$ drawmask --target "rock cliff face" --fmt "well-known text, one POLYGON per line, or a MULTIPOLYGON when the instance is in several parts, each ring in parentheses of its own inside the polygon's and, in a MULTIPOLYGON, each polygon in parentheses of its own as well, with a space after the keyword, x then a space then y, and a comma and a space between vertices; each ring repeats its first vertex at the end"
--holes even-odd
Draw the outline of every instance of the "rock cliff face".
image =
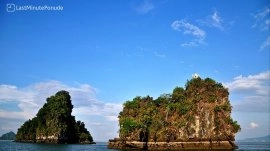
POLYGON ((123 110, 119 115, 120 134, 120 140, 110 140, 108 148, 122 148, 126 146, 132 146, 129 142, 142 142, 146 143, 145 148, 150 148, 157 149, 160 147, 154 148, 153 147, 152 143, 159 143, 155 146, 165 146, 169 143, 173 144, 180 149, 179 142, 183 142, 182 147, 189 145, 188 142, 193 142, 192 146, 198 146, 194 148, 211 148, 217 143, 221 146, 219 147, 226 149, 235 147, 234 143, 233 143, 235 135, 240 129, 240 127, 230 116, 232 108, 228 98, 230 92, 220 84, 209 78, 203 79, 197 76, 188 81, 187 82, 185 88, 177 87, 174 89, 172 94, 164 94, 154 100, 151 96, 143 97, 137 97, 130 101, 125 102, 123 110), (198 142, 204 142, 201 147, 195 144, 198 142), (123 146, 121 147, 113 147, 115 146, 123 146))
POLYGON ((84 123, 80 121, 76 122, 75 117, 71 115, 73 107, 69 93, 66 91, 59 91, 53 96, 47 98, 47 103, 45 103, 43 107, 39 110, 36 116, 32 119, 25 122, 18 130, 16 137, 16 141, 29 142, 55 143, 93 143, 92 137, 88 130, 86 129, 84 123))

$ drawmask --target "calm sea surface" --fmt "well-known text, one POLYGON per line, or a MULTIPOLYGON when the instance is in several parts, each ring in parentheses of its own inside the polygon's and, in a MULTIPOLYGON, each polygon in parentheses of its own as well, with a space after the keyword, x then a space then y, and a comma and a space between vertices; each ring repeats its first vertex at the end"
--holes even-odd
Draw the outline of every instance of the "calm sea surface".
MULTIPOLYGON (((73 145, 61 144, 57 145, 51 144, 43 144, 23 143, 19 143, 11 141, 0 141, 0 151, 116 151, 118 150, 108 149, 107 148, 107 143, 99 143, 90 145, 80 144, 73 145)), ((239 148, 237 151, 244 150, 242 151, 248 150, 252 151, 261 150, 261 151, 266 150, 270 151, 270 142, 236 142, 239 148)))

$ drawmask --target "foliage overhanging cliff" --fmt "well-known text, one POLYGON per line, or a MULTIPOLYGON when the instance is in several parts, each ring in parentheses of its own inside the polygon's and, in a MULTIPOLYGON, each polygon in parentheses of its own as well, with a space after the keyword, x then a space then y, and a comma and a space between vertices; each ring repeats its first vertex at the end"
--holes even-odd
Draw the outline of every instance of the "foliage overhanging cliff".
POLYGON ((164 94, 154 100, 151 96, 141 97, 136 97, 131 101, 125 101, 123 111, 119 113, 119 122, 120 128, 119 133, 121 139, 126 141, 159 142, 191 141, 220 141, 224 140, 233 141, 237 132, 241 130, 240 125, 231 118, 232 107, 228 98, 229 94, 228 89, 224 88, 222 84, 217 82, 210 78, 202 79, 199 77, 194 77, 190 80, 186 82, 185 88, 180 87, 176 87, 171 94, 164 94))
POLYGON ((84 122, 78 121, 76 123, 75 117, 71 115, 73 107, 69 93, 66 91, 59 91, 53 96, 47 98, 46 102, 43 107, 39 110, 36 116, 32 119, 27 121, 19 128, 16 136, 16 140, 19 141, 44 142, 47 143, 92 143, 93 139, 90 133, 85 127, 84 122))

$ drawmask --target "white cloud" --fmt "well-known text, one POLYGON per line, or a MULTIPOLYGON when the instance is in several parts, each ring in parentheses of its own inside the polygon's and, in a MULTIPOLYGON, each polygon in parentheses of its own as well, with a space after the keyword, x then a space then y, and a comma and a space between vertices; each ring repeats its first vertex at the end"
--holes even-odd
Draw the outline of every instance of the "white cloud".
POLYGON ((212 26, 217 28, 221 30, 223 30, 224 29, 223 24, 223 19, 220 17, 218 12, 216 10, 211 16, 211 24, 212 26))
POLYGON ((260 48, 262 50, 266 48, 269 48, 270 46, 270 36, 267 37, 267 38, 263 43, 260 48))
POLYGON ((154 4, 147 0, 144 0, 142 3, 135 7, 135 10, 140 14, 146 14, 153 10, 155 8, 154 4))
POLYGON ((198 38, 205 38, 206 34, 205 31, 204 31, 198 27, 184 20, 177 20, 173 22, 171 26, 174 30, 180 31, 182 30, 184 34, 190 34, 198 38))
MULTIPOLYGON (((255 21, 255 22, 252 26, 252 28, 254 28, 258 29, 263 32, 268 32, 270 28, 270 17, 269 19, 270 12, 270 8, 268 7, 266 7, 266 8, 259 12, 254 15, 253 16, 253 17, 255 21)), ((267 48, 270 48, 270 38, 269 34, 267 34, 268 38, 267 36, 262 44, 261 43, 260 50, 263 50, 267 48)))
POLYGON ((255 123, 256 122, 252 122, 249 124, 249 128, 247 129, 254 129, 259 127, 259 124, 255 123))
POLYGON ((89 116, 93 116, 97 115, 102 116, 109 120, 110 121, 118 121, 118 114, 122 109, 122 104, 106 103, 101 103, 97 104, 91 104, 91 106, 83 106, 75 108, 74 109, 73 113, 76 115, 80 115, 85 116, 85 115, 89 116))
POLYGON ((270 24, 269 13, 270 15, 270 8, 266 7, 268 8, 266 8, 263 10, 259 12, 254 15, 253 16, 255 20, 255 22, 252 26, 252 28, 260 28, 261 31, 269 30, 270 24))
POLYGON ((231 100, 233 101, 232 103, 233 109, 234 111, 247 112, 264 112, 269 113, 270 109, 269 102, 269 96, 259 96, 253 95, 255 96, 250 95, 252 96, 241 97, 237 99, 231 100))
POLYGON ((175 20, 171 25, 172 29, 183 33, 184 34, 190 35, 194 37, 194 39, 192 41, 183 43, 181 46, 186 47, 191 47, 200 45, 205 43, 204 40, 206 37, 206 32, 198 27, 184 20, 175 20))
POLYGON ((193 40, 189 42, 185 42, 180 45, 183 47, 196 47, 197 46, 206 44, 204 41, 204 39, 193 39, 193 40))
MULTIPOLYGON (((6 104, 14 105, 14 101, 17 105, 18 111, 9 111, 4 108, 0 108, 0 123, 5 120, 5 124, 0 127, 0 131, 6 129, 5 125, 8 126, 12 122, 17 121, 17 129, 22 124, 22 120, 24 121, 34 117, 38 111, 43 105, 46 101, 46 99, 57 92, 61 90, 65 90, 69 91, 74 107, 72 114, 76 116, 76 120, 80 120, 84 119, 87 121, 84 121, 86 125, 91 125, 92 122, 97 123, 101 122, 104 124, 113 121, 114 126, 113 133, 96 133, 101 131, 100 126, 86 127, 95 134, 94 139, 97 138, 104 141, 108 139, 117 135, 118 125, 117 117, 119 112, 122 110, 122 105, 115 103, 108 103, 100 101, 96 97, 96 89, 87 84, 83 84, 67 85, 59 81, 48 81, 46 82, 35 83, 33 84, 22 88, 12 85, 0 85, 0 102, 4 102, 6 104), (96 118, 97 115, 100 118, 96 118)), ((12 130, 16 132, 16 129, 12 130)))
POLYGON ((231 82, 227 83, 224 84, 230 89, 228 90, 235 91, 243 91, 254 92, 257 94, 268 94, 269 92, 269 85, 270 75, 270 71, 266 71, 255 75, 250 75, 246 77, 240 75, 234 78, 235 79, 231 82))
POLYGON ((222 31, 226 29, 224 28, 228 28, 233 25, 234 21, 227 22, 226 23, 224 18, 220 16, 220 14, 217 10, 213 10, 215 11, 211 14, 207 16, 203 19, 198 19, 197 21, 200 25, 205 26, 211 27, 212 28, 216 28, 222 31))
POLYGON ((269 86, 270 80, 270 71, 264 71, 266 72, 262 72, 255 75, 250 75, 245 77, 241 75, 234 78, 232 82, 224 83, 225 86, 229 88, 229 90, 231 93, 232 98, 234 98, 233 103, 234 110, 238 111, 257 112, 269 112, 270 108, 269 104, 270 96, 270 84, 269 86))

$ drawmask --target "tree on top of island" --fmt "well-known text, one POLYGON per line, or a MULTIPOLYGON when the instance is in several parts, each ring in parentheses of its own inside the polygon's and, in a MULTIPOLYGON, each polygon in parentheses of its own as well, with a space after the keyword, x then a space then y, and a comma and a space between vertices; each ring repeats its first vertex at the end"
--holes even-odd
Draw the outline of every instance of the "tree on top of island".
MULTIPOLYGON (((136 97, 131 101, 126 101, 123 106, 123 110, 119 114, 119 124, 120 128, 119 133, 120 138, 118 139, 110 140, 108 147, 111 148, 128 148, 131 146, 146 149, 148 144, 148 148, 155 149, 177 149, 177 147, 169 147, 173 144, 171 144, 166 147, 157 148, 159 142, 167 143, 180 142, 205 142, 209 145, 204 145, 200 146, 211 150, 214 142, 218 142, 227 141, 226 145, 219 147, 222 148, 234 148, 235 133, 241 130, 240 125, 230 117, 232 107, 228 98, 229 94, 228 89, 223 87, 223 85, 210 78, 202 79, 197 75, 187 82, 184 88, 180 87, 176 87, 171 94, 164 94, 154 100, 151 96, 141 97, 136 97), (142 142, 147 143, 142 146, 139 145, 133 142, 142 142), (151 148, 150 143, 158 143, 151 148)), ((182 143, 178 149, 179 149, 191 146, 186 146, 182 143)))
POLYGON ((34 118, 25 122, 18 130, 16 137, 16 141, 23 142, 30 142, 51 143, 94 143, 91 135, 85 127, 84 122, 76 121, 74 116, 71 115, 73 107, 69 93, 69 92, 63 90, 58 92, 53 96, 47 98, 46 102, 34 118))

